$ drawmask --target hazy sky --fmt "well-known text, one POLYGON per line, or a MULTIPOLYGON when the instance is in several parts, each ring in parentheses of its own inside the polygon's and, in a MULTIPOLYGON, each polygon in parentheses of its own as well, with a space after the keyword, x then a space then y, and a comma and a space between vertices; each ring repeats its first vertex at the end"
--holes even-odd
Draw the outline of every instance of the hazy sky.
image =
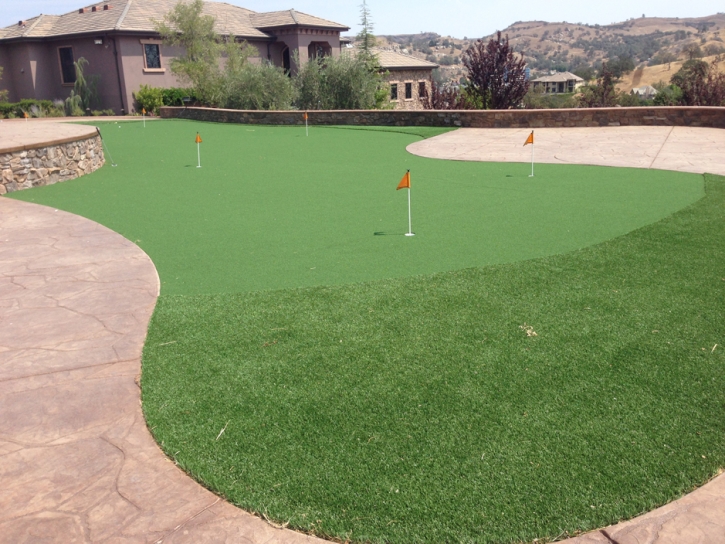
MULTIPOLYGON (((376 34, 398 34, 431 31, 460 38, 486 36, 515 22, 524 20, 566 21, 571 23, 608 24, 642 16, 677 17, 699 17, 714 14, 725 9, 724 0, 699 0, 687 2, 680 0, 642 0, 635 2, 627 0, 455 0, 368 0, 376 34)), ((351 26, 350 34, 358 31, 360 0, 339 0, 332 2, 328 0, 226 0, 232 4, 239 5, 255 11, 272 11, 292 8, 351 26)), ((0 26, 6 26, 42 13, 60 14, 88 5, 79 0, 0 0, 0 26)))

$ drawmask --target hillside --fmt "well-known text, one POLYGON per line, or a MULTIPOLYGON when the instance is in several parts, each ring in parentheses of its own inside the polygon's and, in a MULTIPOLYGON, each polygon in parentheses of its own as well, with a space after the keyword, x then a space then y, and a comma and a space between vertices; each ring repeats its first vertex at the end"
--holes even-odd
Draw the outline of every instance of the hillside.
MULTIPOLYGON (((660 75, 659 79, 670 80, 662 69, 648 70, 649 65, 675 69, 678 60, 687 60, 690 51, 696 55, 711 56, 725 53, 725 12, 714 15, 700 18, 665 18, 643 17, 609 25, 588 25, 580 23, 535 21, 517 22, 502 30, 516 51, 524 54, 534 75, 554 70, 575 72, 586 78, 592 77, 602 61, 621 62, 623 67, 641 67, 640 75, 648 79, 651 73, 660 75)), ((443 79, 459 79, 463 74, 460 58, 462 52, 474 42, 475 38, 443 36, 434 33, 379 36, 380 46, 400 51, 441 64, 443 79)), ((481 39, 486 41, 494 36, 486 36, 481 39)), ((648 84, 644 80, 634 86, 648 84)))

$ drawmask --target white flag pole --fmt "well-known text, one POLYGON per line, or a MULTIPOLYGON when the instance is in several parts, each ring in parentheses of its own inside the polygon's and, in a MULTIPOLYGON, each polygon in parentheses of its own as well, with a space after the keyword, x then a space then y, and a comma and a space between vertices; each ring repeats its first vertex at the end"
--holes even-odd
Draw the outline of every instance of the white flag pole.
POLYGON ((145 129, 145 112, 142 113, 143 122, 143 126, 145 129))
POLYGON ((197 143, 198 157, 198 164, 197 168, 201 168, 200 159, 200 143, 197 143))
POLYGON ((406 232, 406 236, 414 236, 414 233, 412 233, 412 226, 411 205, 411 190, 409 186, 408 188, 408 198, 409 220, 409 229, 407 234, 406 232))
POLYGON ((531 175, 528 177, 534 177, 534 153, 535 145, 533 135, 534 135, 534 131, 532 130, 531 134, 532 140, 532 157, 531 155, 532 166, 531 175))
POLYGON ((308 117, 306 113, 305 116, 305 120, 306 130, 306 134, 307 138, 309 136, 308 127, 308 117))

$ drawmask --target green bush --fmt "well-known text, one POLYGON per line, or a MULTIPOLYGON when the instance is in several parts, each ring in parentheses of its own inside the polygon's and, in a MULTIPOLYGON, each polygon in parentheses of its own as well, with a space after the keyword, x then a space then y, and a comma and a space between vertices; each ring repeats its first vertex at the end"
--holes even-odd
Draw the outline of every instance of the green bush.
POLYGON ((24 99, 16 103, 0 102, 0 117, 5 118, 12 118, 23 117, 26 111, 30 117, 54 117, 63 116, 63 112, 56 107, 51 100, 24 99))
POLYGON ((152 87, 148 85, 142 85, 138 91, 134 95, 136 103, 136 109, 139 113, 143 108, 149 113, 157 114, 160 107, 164 105, 163 98, 163 90, 160 88, 152 87))
POLYGON ((193 89, 189 88, 162 88, 163 106, 184 106, 183 98, 188 97, 194 102, 197 100, 193 89))

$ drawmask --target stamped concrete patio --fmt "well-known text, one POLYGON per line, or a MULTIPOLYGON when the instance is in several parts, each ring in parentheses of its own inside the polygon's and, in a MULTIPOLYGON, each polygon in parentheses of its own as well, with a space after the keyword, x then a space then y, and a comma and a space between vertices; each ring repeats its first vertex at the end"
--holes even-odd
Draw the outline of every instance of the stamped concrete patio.
MULTIPOLYGON (((271 525, 232 506, 195 483, 164 456, 151 437, 141 413, 139 384, 140 358, 148 324, 159 290, 159 282, 153 263, 137 246, 115 233, 91 221, 61 211, 0 197, 0 465, 0 543, 50 542, 262 543, 320 543, 324 541, 271 525)), ((537 129, 537 154, 594 165, 610 159, 618 165, 646 167, 648 161, 687 169, 725 173, 722 132, 705 129, 659 129, 652 143, 643 143, 641 131, 614 129, 537 129), (593 145, 588 156, 581 142, 596 139, 601 130, 613 148, 605 152, 593 145), (697 140, 712 141, 712 150, 719 148, 719 156, 697 152, 697 140)), ((577 544, 612 543, 725 543, 725 474, 689 495, 632 521, 589 533, 571 541, 577 544)), ((526 161, 531 149, 521 147, 528 131, 498 131, 484 135, 476 129, 465 129, 411 145, 411 151, 449 158, 526 161), (490 145, 502 146, 496 153, 490 145)))
MULTIPOLYGON (((638 127, 562 128, 543 128, 535 130, 535 163, 581 164, 623 167, 649 168, 725 175, 725 130, 710 128, 678 127, 638 127)), ((408 151, 416 155, 433 158, 468 161, 531 162, 531 147, 522 145, 532 130, 526 129, 481 129, 465 128, 408 145, 408 151)))

